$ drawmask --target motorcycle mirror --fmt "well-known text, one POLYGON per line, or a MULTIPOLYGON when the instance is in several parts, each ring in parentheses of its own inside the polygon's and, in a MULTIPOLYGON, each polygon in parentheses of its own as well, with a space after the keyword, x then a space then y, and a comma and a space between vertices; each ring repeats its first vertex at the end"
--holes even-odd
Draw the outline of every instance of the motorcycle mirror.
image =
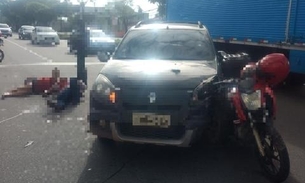
POLYGON ((217 51, 217 59, 220 61, 218 62, 223 62, 225 57, 225 55, 227 55, 225 52, 220 50, 221 51, 217 51))

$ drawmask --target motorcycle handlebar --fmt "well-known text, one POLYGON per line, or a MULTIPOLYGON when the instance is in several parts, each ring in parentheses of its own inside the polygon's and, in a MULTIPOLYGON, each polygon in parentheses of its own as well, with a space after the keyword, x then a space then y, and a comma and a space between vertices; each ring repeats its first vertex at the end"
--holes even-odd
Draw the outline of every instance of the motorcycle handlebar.
POLYGON ((239 81, 236 79, 226 79, 228 80, 224 80, 217 82, 215 82, 214 85, 223 84, 237 84, 239 81))

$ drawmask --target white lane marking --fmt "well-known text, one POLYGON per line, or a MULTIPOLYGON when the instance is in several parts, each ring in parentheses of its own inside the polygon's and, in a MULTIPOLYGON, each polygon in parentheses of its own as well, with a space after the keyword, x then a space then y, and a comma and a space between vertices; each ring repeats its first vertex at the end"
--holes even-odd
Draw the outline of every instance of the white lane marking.
MULTIPOLYGON (((74 66, 78 65, 74 62, 54 62, 50 61, 48 62, 43 62, 27 64, 12 64, 4 65, 0 65, 0 68, 14 67, 27 66, 74 66)), ((93 65, 103 65, 106 63, 92 62, 88 62, 84 64, 88 66, 93 65)))
POLYGON ((1 121, 0 120, 0 124, 10 120, 18 117, 24 114, 23 112, 21 113, 20 113, 12 117, 5 119, 1 121))
POLYGON ((7 41, 25 50, 30 51, 28 52, 44 60, 49 59, 45 57, 31 50, 30 50, 26 47, 20 45, 12 41, 7 39, 6 41, 7 41), (44 59, 45 58, 47 59, 44 59))

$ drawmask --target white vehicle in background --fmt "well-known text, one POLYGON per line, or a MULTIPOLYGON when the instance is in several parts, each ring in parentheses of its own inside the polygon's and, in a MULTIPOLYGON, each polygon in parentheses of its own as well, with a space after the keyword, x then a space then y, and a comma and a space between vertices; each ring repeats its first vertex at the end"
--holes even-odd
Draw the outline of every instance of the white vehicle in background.
POLYGON ((32 33, 31 40, 32 44, 51 44, 55 43, 55 45, 59 45, 60 44, 60 40, 58 35, 56 31, 51 27, 40 26, 36 26, 32 33))
POLYGON ((6 24, 2 23, 0 23, 0 30, 2 34, 1 33, 2 37, 7 38, 8 37, 12 37, 12 31, 10 26, 6 24))

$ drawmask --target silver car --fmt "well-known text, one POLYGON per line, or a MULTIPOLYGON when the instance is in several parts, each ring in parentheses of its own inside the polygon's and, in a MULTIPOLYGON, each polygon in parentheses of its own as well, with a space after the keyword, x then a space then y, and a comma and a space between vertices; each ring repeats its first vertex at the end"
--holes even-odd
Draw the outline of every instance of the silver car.
POLYGON ((11 27, 6 24, 0 23, 0 30, 2 34, 3 37, 7 38, 8 36, 12 37, 12 32, 11 27))
POLYGON ((32 44, 49 44, 56 43, 54 44, 58 45, 60 44, 60 40, 58 35, 57 33, 52 27, 36 26, 32 33, 31 40, 32 44))

